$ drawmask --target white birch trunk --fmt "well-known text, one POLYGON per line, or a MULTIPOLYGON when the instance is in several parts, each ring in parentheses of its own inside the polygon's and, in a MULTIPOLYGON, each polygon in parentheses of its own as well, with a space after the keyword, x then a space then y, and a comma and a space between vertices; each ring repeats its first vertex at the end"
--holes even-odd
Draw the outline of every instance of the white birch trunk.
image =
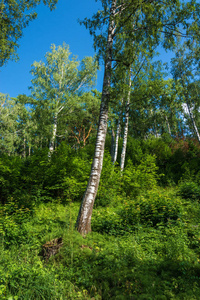
POLYGON ((165 115, 165 117, 168 129, 168 132, 170 136, 172 135, 171 132, 171 130, 169 122, 167 115, 165 115))
MULTIPOLYGON (((64 106, 62 105, 61 104, 59 108, 59 97, 57 93, 56 98, 56 110, 54 120, 53 127, 53 131, 49 146, 49 149, 48 156, 50 160, 52 154, 54 150, 55 143, 57 132, 58 114, 63 110, 64 106)), ((59 82, 59 93, 62 93, 63 95, 63 92, 61 92, 62 85, 64 73, 63 66, 62 64, 61 71, 61 76, 59 82)))
POLYGON ((118 151, 119 136, 120 132, 120 117, 118 120, 116 135, 115 142, 114 152, 113 159, 113 164, 115 164, 117 159, 118 151))
POLYGON ((104 150, 107 128, 108 110, 108 106, 110 94, 111 71, 112 65, 112 49, 113 43, 114 25, 114 16, 116 4, 116 0, 113 0, 110 15, 110 21, 108 31, 107 44, 105 64, 103 86, 101 103, 100 112, 99 123, 98 127, 96 143, 95 148, 95 152, 90 175, 89 181, 84 195, 82 201, 77 220, 76 225, 77 230, 83 235, 84 235, 91 231, 91 219, 93 207, 98 188, 103 162, 104 150))
POLYGON ((111 136, 111 154, 112 162, 114 160, 115 150, 115 133, 113 128, 112 127, 111 136))
POLYGON ((129 82, 129 87, 127 99, 126 108, 125 122, 124 131, 123 142, 122 149, 120 165, 121 171, 122 173, 124 169, 125 159, 127 143, 128 133, 129 115, 130 98, 131 94, 131 71, 130 69, 129 82))
MULTIPOLYGON (((118 151, 119 138, 121 126, 121 113, 120 113, 117 125, 116 137, 115 142, 115 147, 113 159, 113 164, 115 164, 117 159, 118 151)), ((122 99, 121 107, 122 106, 123 108, 123 103, 124 99, 122 99)), ((121 110, 122 112, 122 109, 121 110)))
POLYGON ((49 147, 48 157, 51 158, 51 156, 54 150, 54 145, 57 132, 57 116, 58 114, 56 113, 54 118, 53 131, 52 136, 49 147))
POLYGON ((157 139, 159 137, 158 130, 157 132, 157 127, 156 120, 154 120, 154 135, 157 139))
POLYGON ((195 133, 199 143, 200 143, 200 135, 194 119, 193 116, 190 106, 188 102, 188 100, 186 103, 190 118, 193 126, 194 132, 195 133))
POLYGON ((24 142, 23 145, 23 157, 26 158, 26 141, 25 136, 23 142, 24 142))
MULTIPOLYGON (((186 100, 186 104, 188 109, 189 114, 192 124, 194 130, 194 134, 195 133, 199 143, 200 143, 200 137, 199 132, 194 119, 193 116, 190 106, 187 92, 186 92, 185 96, 186 100)), ((182 82, 183 88, 184 86, 185 91, 187 91, 187 90, 186 86, 185 85, 183 76, 181 76, 182 82)))

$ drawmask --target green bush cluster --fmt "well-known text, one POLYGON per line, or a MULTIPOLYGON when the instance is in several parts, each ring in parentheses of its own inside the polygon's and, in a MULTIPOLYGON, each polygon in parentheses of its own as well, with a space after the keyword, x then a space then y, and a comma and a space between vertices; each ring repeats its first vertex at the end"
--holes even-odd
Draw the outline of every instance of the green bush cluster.
MULTIPOLYGON (((75 231, 74 226, 80 203, 68 203, 64 205, 57 202, 39 204, 35 206, 34 211, 29 213, 23 208, 15 207, 13 203, 6 204, 1 220, 5 225, 8 215, 12 221, 26 229, 26 241, 20 241, 21 235, 20 231, 14 230, 16 239, 14 243, 6 244, 6 238, 1 240, 0 273, 0 299, 50 299, 54 300, 61 299, 135 299, 200 299, 200 287, 199 283, 200 275, 199 229, 200 203, 194 202, 195 208, 190 202, 177 197, 175 190, 154 189, 146 192, 134 199, 126 198, 118 196, 108 207, 98 206, 94 209, 92 224, 93 233, 83 237, 75 231), (63 245, 58 253, 47 260, 41 254, 42 245, 57 237, 63 237, 63 245)), ((11 232, 13 228, 12 224, 7 222, 11 232)))
POLYGON ((200 187, 198 183, 191 181, 184 181, 186 182, 181 182, 178 189, 178 193, 181 197, 185 199, 196 200, 200 201, 200 187))
POLYGON ((0 206, 0 235, 2 240, 3 238, 4 246, 6 247, 10 247, 8 246, 15 245, 16 246, 27 242, 27 237, 28 233, 26 227, 24 226, 24 222, 29 220, 30 219, 33 212, 28 208, 23 206, 19 207, 17 203, 15 202, 13 198, 11 198, 8 203, 5 204, 0 206))
POLYGON ((157 174, 158 168, 156 165, 156 161, 155 157, 150 155, 145 155, 147 156, 144 156, 140 163, 140 164, 135 167, 132 162, 133 161, 129 160, 123 174, 123 176, 121 184, 122 190, 125 192, 126 196, 132 197, 136 197, 137 196, 142 192, 146 190, 155 188, 157 185, 158 176, 157 174))
POLYGON ((123 175, 118 165, 113 166, 108 148, 106 149, 101 179, 92 217, 92 233, 84 237, 75 231, 75 223, 83 193, 85 189, 90 171, 94 145, 89 145, 76 151, 64 143, 58 147, 50 160, 48 158, 48 150, 39 150, 26 159, 16 157, 0 156, 0 193, 1 197, 0 218, 0 299, 50 299, 54 300, 77 299, 119 299, 196 300, 200 299, 200 234, 199 171, 198 167, 199 147, 192 142, 180 141, 176 143, 168 140, 151 138, 144 141, 130 139, 127 151, 127 159, 123 175), (63 244, 59 251, 47 259, 42 254, 43 244, 62 236, 63 244), (179 182, 178 189, 173 185, 179 182))
POLYGON ((198 143, 191 139, 186 140, 182 138, 176 139, 161 137, 163 138, 158 138, 152 137, 145 140, 138 140, 130 137, 127 146, 127 150, 126 161, 128 162, 129 158, 135 166, 136 165, 140 164, 143 159, 144 155, 151 155, 156 157, 156 165, 158 169, 158 175, 162 175, 159 178, 158 183, 164 186, 172 185, 173 186, 177 185, 180 180, 184 180, 189 178, 199 176, 200 154, 200 148, 198 143))
MULTIPOLYGON (((48 202, 56 199, 65 203, 66 201, 80 201, 86 188, 92 162, 94 145, 89 143, 86 147, 75 150, 63 142, 56 150, 52 156, 51 160, 48 159, 48 149, 39 150, 26 159, 15 156, 2 155, 0 158, 0 199, 1 203, 7 202, 9 197, 13 196, 15 200, 26 206, 30 206, 37 202, 48 202)), ((191 181, 191 178, 198 179, 199 177, 200 154, 199 147, 191 141, 180 140, 176 142, 173 140, 167 140, 160 138, 152 138, 142 141, 130 138, 127 147, 127 151, 125 169, 122 177, 118 165, 114 168, 112 164, 109 149, 106 149, 101 179, 96 204, 104 206, 108 205, 111 197, 114 198, 121 193, 132 198, 137 196, 142 192, 149 188, 153 188, 157 185, 174 185, 181 181, 191 181)))
POLYGON ((135 232, 140 225, 155 227, 161 225, 174 224, 182 218, 183 212, 182 201, 173 194, 164 193, 157 189, 153 189, 138 197, 132 200, 128 199, 123 202, 123 205, 119 205, 118 207, 108 207, 104 210, 99 210, 94 212, 93 221, 93 229, 98 232, 111 234, 112 235, 123 235, 129 232, 135 232))

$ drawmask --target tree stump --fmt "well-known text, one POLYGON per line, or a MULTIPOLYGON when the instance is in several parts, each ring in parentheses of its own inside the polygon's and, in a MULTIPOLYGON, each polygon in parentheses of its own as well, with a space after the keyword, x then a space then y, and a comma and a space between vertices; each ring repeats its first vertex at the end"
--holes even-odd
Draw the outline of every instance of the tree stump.
POLYGON ((63 240, 61 236, 60 238, 57 238, 52 240, 45 243, 42 247, 41 255, 42 255, 44 259, 48 261, 51 256, 53 256, 58 253, 63 244, 63 240))

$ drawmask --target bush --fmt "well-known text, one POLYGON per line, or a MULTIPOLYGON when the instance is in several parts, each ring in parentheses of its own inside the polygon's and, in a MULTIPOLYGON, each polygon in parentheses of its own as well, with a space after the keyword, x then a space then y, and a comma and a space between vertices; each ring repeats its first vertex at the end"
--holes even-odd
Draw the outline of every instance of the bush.
POLYGON ((27 237, 28 233, 26 228, 24 225, 25 222, 28 221, 33 213, 29 208, 23 206, 19 207, 17 203, 16 204, 12 198, 11 197, 10 201, 3 206, 0 206, 0 235, 3 239, 4 246, 7 248, 11 246, 12 245, 19 245, 27 242, 27 237))
POLYGON ((132 197, 137 197, 142 191, 150 189, 155 188, 157 184, 158 175, 157 174, 158 167, 156 165, 156 160, 155 156, 147 155, 143 158, 143 159, 141 163, 136 167, 134 167, 132 162, 133 161, 129 160, 127 166, 124 171, 122 179, 122 190, 127 194, 125 195, 134 198, 132 197))
POLYGON ((134 205, 139 214, 139 219, 140 223, 155 226, 159 224, 164 224, 171 223, 181 218, 182 212, 182 204, 179 198, 175 198, 173 194, 171 195, 167 193, 160 192, 159 190, 151 190, 153 191, 148 191, 145 195, 138 198, 134 205))
POLYGON ((112 163, 110 154, 106 151, 105 152, 103 164, 103 168, 102 170, 100 182, 95 203, 95 207, 100 206, 105 207, 111 205, 113 205, 117 198, 117 195, 119 191, 121 176, 120 171, 118 168, 114 168, 113 163, 112 163))
POLYGON ((200 188, 198 184, 194 182, 190 181, 186 181, 188 182, 183 182, 179 185, 178 194, 179 195, 184 199, 196 200, 200 200, 200 188))
POLYGON ((63 299, 87 299, 85 292, 80 290, 74 285, 68 281, 62 282, 59 278, 59 276, 55 267, 44 268, 42 261, 36 256, 31 256, 26 253, 16 255, 8 253, 4 253, 4 255, 0 259, 0 298, 5 300, 9 299, 24 300, 63 299))
POLYGON ((179 198, 175 198, 173 194, 163 193, 156 189, 147 192, 143 195, 139 197, 135 200, 126 199, 122 205, 115 208, 109 208, 102 210, 94 210, 92 220, 92 225, 93 230, 98 232, 105 233, 116 236, 123 235, 128 232, 133 232, 141 226, 149 226, 156 227, 160 225, 173 224, 182 217, 182 212, 183 210, 181 201, 179 198))

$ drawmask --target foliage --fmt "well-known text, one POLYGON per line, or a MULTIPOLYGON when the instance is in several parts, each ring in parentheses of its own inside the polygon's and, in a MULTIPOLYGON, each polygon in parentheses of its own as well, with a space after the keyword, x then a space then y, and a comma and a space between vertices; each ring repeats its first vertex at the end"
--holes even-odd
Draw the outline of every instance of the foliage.
POLYGON ((156 227, 160 226, 164 226, 172 224, 176 224, 176 222, 182 218, 183 211, 182 207, 182 203, 179 198, 175 198, 173 194, 169 194, 161 192, 157 189, 151 190, 140 196, 134 200, 129 200, 129 198, 122 203, 118 202, 118 207, 114 208, 113 209, 112 205, 105 210, 94 211, 93 225, 93 229, 98 232, 105 233, 112 235, 123 235, 129 232, 134 232, 142 225, 156 227))
MULTIPOLYGON (((41 0, 33 0, 27 1, 23 0, 17 1, 11 0, 7 1, 1 1, 0 8, 0 24, 1 28, 0 37, 0 67, 6 63, 10 59, 16 58, 16 50, 19 46, 18 44, 18 40, 22 35, 22 31, 29 23, 29 22, 37 17, 37 13, 33 10, 37 5, 41 3, 41 0)), ((51 11, 55 6, 58 0, 43 0, 42 2, 50 7, 51 11)))
MULTIPOLYGON (((35 114, 34 116, 37 124, 36 134, 40 139, 44 138, 50 141, 49 152, 50 157, 54 149, 54 145, 57 140, 59 141, 58 137, 62 137, 62 139, 74 132, 73 128, 76 123, 76 114, 78 110, 80 110, 79 115, 82 120, 84 115, 86 120, 82 122, 81 127, 89 119, 84 108, 84 99, 80 98, 83 93, 84 89, 89 89, 94 85, 94 81, 96 77, 97 68, 97 64, 94 58, 90 57, 83 58, 81 62, 77 60, 77 56, 72 56, 67 45, 63 43, 63 45, 57 47, 54 45, 51 46, 51 51, 46 53, 45 58, 45 62, 34 62, 32 66, 31 72, 33 76, 31 89, 32 95, 32 108, 35 114), (73 125, 71 125, 71 113, 75 116, 73 121, 73 125), (66 130, 66 124, 70 127, 66 130)), ((86 101, 86 105, 92 100, 86 101)), ((90 97, 92 96, 88 93, 90 97)))
POLYGON ((95 206, 100 206, 105 207, 111 203, 112 202, 114 202, 110 199, 116 198, 119 188, 121 174, 119 169, 114 169, 113 163, 112 163, 110 154, 106 151, 104 155, 104 159, 102 172, 99 186, 97 196, 95 202, 95 206))
POLYGON ((165 299, 199 299, 200 295, 199 275, 200 270, 199 265, 200 256, 199 245, 200 238, 199 231, 200 209, 198 189, 199 173, 198 165, 199 155, 199 148, 193 141, 160 139, 151 139, 145 141, 130 139, 127 162, 124 173, 120 172, 119 167, 112 164, 109 152, 109 141, 107 142, 101 180, 92 218, 92 233, 83 238, 74 228, 80 201, 86 186, 91 166, 94 144, 90 142, 84 147, 76 150, 64 143, 58 146, 49 161, 48 156, 48 149, 39 149, 29 157, 25 158, 3 154, 0 160, 1 201, 0 212, 0 299, 6 299, 82 299, 165 299), (46 260, 42 255, 42 245, 58 237, 63 237, 63 245, 58 253, 46 260), (166 182, 171 177, 174 182, 183 178, 177 187, 159 187, 160 183, 166 182), (130 153, 133 146, 134 153, 130 153))
POLYGON ((154 227, 160 225, 158 224, 165 225, 176 221, 181 218, 181 202, 179 199, 175 198, 173 194, 169 195, 162 193, 158 190, 153 190, 147 192, 144 196, 140 196, 135 202, 133 206, 131 205, 125 206, 125 211, 122 211, 122 217, 126 213, 126 217, 130 223, 134 223, 134 219, 138 220, 141 224, 147 224, 154 227), (134 209, 137 212, 134 216, 134 209))
POLYGON ((22 160, 18 157, 16 156, 9 156, 5 154, 0 156, 0 199, 3 204, 9 196, 15 191, 19 189, 20 183, 20 172, 22 164, 22 160))
POLYGON ((146 157, 144 156, 137 167, 134 167, 132 162, 133 161, 129 160, 123 174, 122 183, 122 189, 126 194, 127 196, 134 197, 138 196, 141 192, 147 189, 156 187, 157 183, 158 176, 157 173, 158 168, 156 165, 156 159, 155 157, 150 155, 146 155, 146 157))
POLYGON ((198 183, 190 181, 184 181, 186 182, 181 182, 179 186, 178 193, 182 198, 192 200, 200 200, 200 188, 198 183))
MULTIPOLYGON (((114 224, 108 236, 103 229, 101 234, 94 232, 84 237, 74 230, 74 223, 79 207, 78 203, 63 205, 57 202, 37 205, 31 217, 24 210, 20 211, 11 203, 5 206, 1 221, 7 221, 7 216, 26 229, 26 242, 9 245, 5 242, 10 238, 5 236, 1 241, 0 274, 0 299, 97 299, 126 299, 135 298, 140 300, 145 299, 174 299, 178 300, 185 299, 199 299, 200 294, 199 275, 199 225, 200 207, 198 202, 194 202, 195 208, 191 207, 191 202, 184 202, 180 199, 175 197, 175 189, 166 190, 160 189, 150 191, 140 196, 137 200, 121 199, 116 206, 102 207, 95 208, 93 218, 93 230, 97 224, 97 220, 107 221, 108 226, 114 224), (46 260, 40 255, 42 245, 56 237, 62 236, 64 241, 60 252, 46 260), (138 207, 142 209, 137 214, 137 219, 141 221, 135 225, 133 230, 133 220, 138 207), (158 214, 160 218, 156 226, 151 226, 158 214), (170 222, 165 220, 166 213, 171 218, 170 222), (180 220, 174 220, 180 216, 180 220)), ((21 233, 15 231, 17 237, 21 238, 21 233)), ((8 222, 7 227, 13 228, 12 224, 8 222)))
POLYGON ((21 244, 25 244, 27 240, 27 231, 25 225, 24 227, 24 222, 29 220, 31 216, 32 212, 29 208, 23 206, 19 207, 17 203, 11 198, 8 203, 2 206, 0 206, 0 235, 3 239, 5 248, 6 247, 10 247, 8 246, 14 245, 16 246, 21 244))
MULTIPOLYGON (((79 63, 76 57, 70 58, 69 46, 53 46, 45 57, 45 62, 35 62, 32 66, 32 96, 19 95, 16 100, 0 94, 0 145, 2 153, 0 159, 0 299, 9 299, 150 299, 160 300, 175 299, 200 299, 200 252, 199 248, 200 205, 199 170, 200 148, 195 140, 179 137, 185 126, 182 114, 181 101, 186 99, 193 110, 198 125, 198 109, 199 81, 187 83, 187 90, 183 90, 178 82, 163 79, 164 74, 160 63, 144 62, 143 77, 136 80, 131 95, 130 115, 132 119, 128 143, 125 169, 123 173, 111 162, 109 137, 106 142, 106 148, 99 188, 92 218, 92 233, 82 237, 74 228, 80 202, 87 185, 95 144, 94 139, 96 128, 100 130, 104 122, 97 127, 100 95, 97 91, 87 91, 94 83, 97 67, 95 59, 86 57, 79 63), (42 249, 57 239, 62 239, 61 247, 48 258, 43 255, 42 249), (174 187, 179 182, 178 190, 174 187), (140 140, 133 137, 140 136, 140 140)), ((103 10, 99 11, 91 20, 85 19, 83 23, 90 29, 100 56, 107 59, 103 96, 102 114, 107 120, 108 102, 117 99, 119 105, 113 104, 111 115, 124 120, 124 110, 120 115, 117 110, 124 100, 120 98, 127 88, 123 77, 134 56, 136 66, 138 60, 151 56, 162 39, 165 49, 173 49, 178 26, 182 23, 184 32, 195 35, 199 10, 194 2, 169 1, 165 3, 146 2, 138 6, 136 2, 128 0, 116 8, 114 4, 119 2, 101 0, 103 10), (109 27, 108 44, 106 48, 106 27, 109 27), (171 26, 166 24, 170 18, 171 26), (112 15, 109 25, 110 11, 112 15)), ((11 0, 0 3, 0 12, 6 13, 0 18, 3 28, 0 49, 6 50, 0 60, 0 66, 13 55, 23 28, 35 17, 34 13, 27 16, 28 10, 33 8, 42 1, 17 1, 18 5, 11 0), (18 17, 12 13, 19 12, 18 17)), ((198 59, 198 52, 193 48, 195 66, 198 59)), ((113 129, 115 121, 111 118, 108 129, 113 129)), ((52 8, 56 1, 43 1, 52 8)), ((101 138, 101 152, 105 143, 101 138)), ((122 138, 118 146, 121 151, 122 138)))

